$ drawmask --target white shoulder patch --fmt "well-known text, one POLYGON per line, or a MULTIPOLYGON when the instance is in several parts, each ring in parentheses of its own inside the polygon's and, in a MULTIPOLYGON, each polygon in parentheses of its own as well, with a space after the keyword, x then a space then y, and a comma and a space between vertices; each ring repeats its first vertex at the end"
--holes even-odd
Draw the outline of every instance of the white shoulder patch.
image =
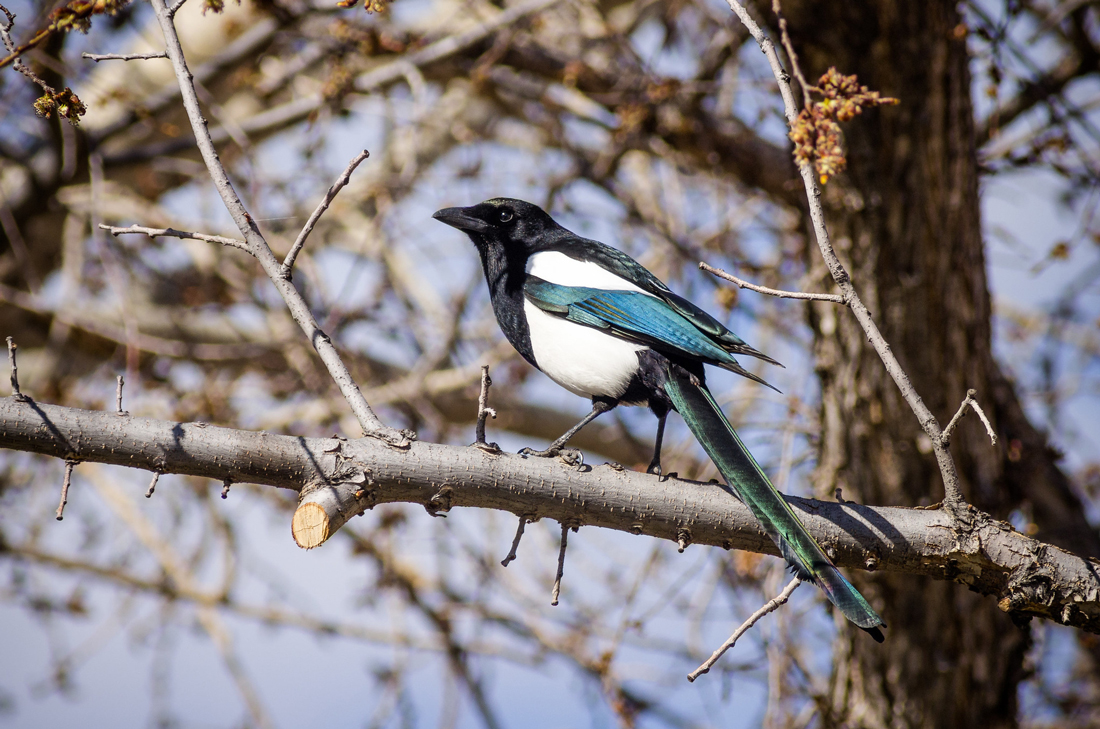
POLYGON ((635 291, 651 295, 635 284, 608 271, 595 263, 577 260, 557 251, 542 251, 529 256, 525 272, 548 282, 564 286, 593 288, 607 290, 622 290, 635 291))

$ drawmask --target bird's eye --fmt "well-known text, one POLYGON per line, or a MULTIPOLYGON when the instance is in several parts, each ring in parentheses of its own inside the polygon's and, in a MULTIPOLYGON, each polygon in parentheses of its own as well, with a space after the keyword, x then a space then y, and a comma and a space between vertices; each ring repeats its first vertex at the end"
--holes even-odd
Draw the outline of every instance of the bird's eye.
POLYGON ((510 222, 514 217, 512 212, 508 210, 501 210, 498 214, 499 222, 505 223, 510 222))

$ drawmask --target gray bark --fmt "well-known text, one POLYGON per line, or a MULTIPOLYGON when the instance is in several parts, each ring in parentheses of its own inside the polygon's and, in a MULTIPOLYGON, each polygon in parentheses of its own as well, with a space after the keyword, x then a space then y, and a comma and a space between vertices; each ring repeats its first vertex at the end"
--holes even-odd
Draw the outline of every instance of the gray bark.
MULTIPOLYGON (((369 438, 352 441, 296 437, 119 415, 3 398, 0 402, 0 447, 80 461, 91 461, 235 482, 248 482, 308 492, 321 488, 331 489, 353 514, 380 503, 417 502, 434 514, 458 507, 492 508, 534 518, 550 518, 571 526, 596 526, 666 539, 777 555, 775 547, 748 510, 723 485, 657 477, 605 464, 575 468, 554 459, 489 454, 476 448, 416 442, 400 449, 369 438)), ((1040 617, 1100 633, 1100 582, 1096 562, 1030 538, 970 507, 960 522, 938 508, 878 507, 787 497, 808 528, 840 566, 946 580, 995 599, 999 608, 1019 618, 1040 617)))

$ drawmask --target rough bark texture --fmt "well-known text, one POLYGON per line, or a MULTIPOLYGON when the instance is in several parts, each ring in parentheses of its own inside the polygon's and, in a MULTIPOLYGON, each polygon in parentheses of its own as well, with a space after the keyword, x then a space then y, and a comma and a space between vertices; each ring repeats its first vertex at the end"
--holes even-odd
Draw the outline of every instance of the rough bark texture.
MULTIPOLYGON (((0 447, 64 458, 75 465, 87 461, 211 478, 232 483, 249 482, 302 491, 303 502, 318 505, 327 515, 330 530, 379 503, 416 502, 435 515, 463 506, 504 510, 533 519, 550 518, 570 527, 597 526, 679 542, 777 554, 776 547, 747 508, 722 485, 655 476, 606 464, 577 468, 553 459, 487 453, 478 448, 415 442, 398 449, 371 437, 355 441, 289 436, 46 405, 26 398, 0 398, 0 447)), ((957 520, 945 510, 867 506, 855 503, 788 498, 811 533, 842 567, 889 572, 965 585, 1000 610, 1057 621, 1100 634, 1100 582, 1095 563, 1028 537, 972 508, 957 520)), ((71 491, 71 500, 81 498, 79 490, 71 491)))
MULTIPOLYGON (((1037 525, 1053 542, 1095 555, 1096 537, 1080 515, 1080 507, 1045 446, 1044 438, 1026 421, 1012 388, 992 359, 989 297, 982 246, 977 164, 965 28, 953 2, 908 3, 880 0, 854 3, 784 3, 796 52, 811 83, 830 66, 857 76, 864 85, 901 100, 900 106, 863 115, 847 131, 849 173, 826 189, 833 240, 861 294, 920 394, 941 422, 946 424, 969 388, 976 388, 1002 438, 995 450, 973 416, 955 432, 952 448, 966 499, 1000 519, 1029 499, 1037 525), (1026 486, 1023 475, 1036 474, 1026 486)), ((857 575, 855 582, 881 611, 891 631, 885 646, 868 646, 846 629, 838 639, 836 668, 825 725, 884 727, 1015 726, 1017 692, 1030 637, 1026 627, 1016 627, 1008 615, 953 584, 880 575, 857 575)), ((822 385, 822 450, 816 485, 821 496, 841 487, 845 496, 867 503, 916 505, 941 500, 944 489, 925 437, 854 320, 838 307, 820 303, 812 309, 816 362, 822 385)), ((816 246, 808 245, 809 261, 817 260, 816 246)), ((828 273, 819 265, 822 285, 828 273)))

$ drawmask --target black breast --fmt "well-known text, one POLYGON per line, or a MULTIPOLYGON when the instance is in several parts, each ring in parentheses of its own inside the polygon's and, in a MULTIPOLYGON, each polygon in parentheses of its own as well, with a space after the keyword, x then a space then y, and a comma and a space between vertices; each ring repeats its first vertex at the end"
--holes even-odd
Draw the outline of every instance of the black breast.
POLYGON ((538 366, 534 358, 529 329, 524 311, 523 283, 526 277, 526 257, 506 256, 501 246, 490 244, 478 247, 490 293, 491 301, 499 326, 512 346, 533 366, 538 366))

